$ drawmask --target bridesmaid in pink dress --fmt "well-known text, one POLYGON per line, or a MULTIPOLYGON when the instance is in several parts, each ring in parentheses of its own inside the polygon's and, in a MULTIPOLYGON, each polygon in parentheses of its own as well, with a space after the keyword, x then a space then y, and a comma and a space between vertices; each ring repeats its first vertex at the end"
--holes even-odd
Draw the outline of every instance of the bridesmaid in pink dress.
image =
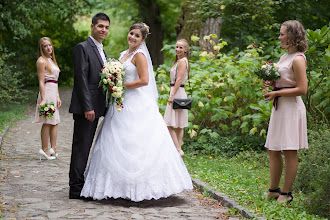
POLYGON ((308 148, 307 135, 306 108, 300 96, 307 94, 306 58, 303 52, 307 50, 307 40, 304 28, 300 22, 295 20, 290 20, 283 23, 280 30, 280 36, 277 38, 280 40, 282 49, 287 50, 287 53, 282 56, 277 64, 277 69, 281 76, 275 83, 275 91, 264 94, 264 99, 268 101, 274 100, 274 107, 271 114, 265 147, 268 148, 270 164, 270 174, 271 174, 269 191, 267 195, 267 199, 276 198, 279 203, 291 202, 293 198, 291 191, 297 172, 298 164, 297 150, 308 148), (285 160, 284 179, 282 189, 279 188, 283 167, 283 162, 281 152, 283 152, 285 160))
POLYGON ((38 95, 36 108, 35 119, 35 123, 42 123, 41 136, 42 148, 39 150, 40 160, 42 156, 49 160, 55 159, 58 154, 56 152, 56 144, 58 123, 60 122, 59 112, 58 109, 61 105, 61 101, 59 96, 58 87, 58 79, 60 70, 58 66, 56 61, 52 43, 51 39, 47 37, 44 37, 39 40, 38 52, 39 50, 39 57, 37 61, 37 68, 39 84, 39 89, 40 91, 38 95), (56 108, 53 119, 48 119, 43 116, 39 117, 38 106, 49 102, 53 102, 55 104, 56 108), (52 148, 48 149, 48 142, 50 140, 51 147, 52 148))
POLYGON ((188 109, 178 109, 174 110, 172 105, 174 98, 181 98, 183 99, 188 98, 184 88, 184 85, 187 80, 189 72, 189 47, 188 42, 184 39, 179 39, 176 44, 176 57, 174 66, 170 69, 171 87, 170 94, 164 116, 165 123, 167 124, 170 133, 174 143, 181 157, 184 153, 181 148, 184 131, 183 128, 188 126, 188 109))

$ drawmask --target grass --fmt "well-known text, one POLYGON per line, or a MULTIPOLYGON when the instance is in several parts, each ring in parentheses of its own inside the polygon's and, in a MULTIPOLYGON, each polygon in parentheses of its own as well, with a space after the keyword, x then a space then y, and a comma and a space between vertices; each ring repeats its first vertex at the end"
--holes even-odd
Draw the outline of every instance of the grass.
POLYGON ((25 112, 28 108, 28 104, 33 102, 36 98, 36 97, 37 92, 33 90, 29 91, 26 92, 26 98, 22 101, 14 103, 6 104, 8 103, 1 103, 0 106, 0 134, 2 134, 7 126, 10 125, 14 124, 15 121, 21 119, 25 117, 25 112))
POLYGON ((270 176, 269 172, 267 152, 257 153, 244 152, 236 157, 228 158, 224 156, 215 157, 204 155, 197 155, 192 153, 186 152, 184 160, 192 177, 203 181, 212 188, 217 191, 224 193, 254 214, 269 219, 322 219, 320 217, 307 213, 304 207, 304 199, 301 193, 294 192, 294 201, 288 205, 277 204, 274 200, 266 201, 265 199, 268 189, 270 176))

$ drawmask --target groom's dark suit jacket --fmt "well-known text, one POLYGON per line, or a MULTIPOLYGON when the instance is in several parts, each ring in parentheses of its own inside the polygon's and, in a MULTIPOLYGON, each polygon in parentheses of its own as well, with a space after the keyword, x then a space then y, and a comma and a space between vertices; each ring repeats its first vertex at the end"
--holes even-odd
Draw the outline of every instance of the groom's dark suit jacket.
POLYGON ((98 86, 100 79, 100 73, 103 66, 103 61, 96 46, 91 38, 88 38, 87 40, 78 44, 74 49, 73 55, 74 69, 74 84, 69 112, 73 113, 74 125, 71 159, 69 177, 69 183, 70 187, 69 198, 73 199, 80 198, 80 193, 84 184, 84 176, 83 176, 87 163, 90 150, 98 122, 99 117, 104 116, 106 108, 106 103, 105 96, 102 91, 98 86), (84 116, 84 112, 91 111, 89 110, 94 110, 95 114, 95 120, 92 122, 88 121, 84 116))
POLYGON ((100 73, 103 66, 103 61, 100 55, 96 46, 90 37, 86 41, 79 43, 74 49, 73 55, 74 69, 74 84, 69 112, 76 114, 83 114, 87 111, 94 110, 95 112, 95 118, 100 118, 98 117, 104 116, 106 108, 106 99, 102 89, 98 87, 100 79, 100 73))

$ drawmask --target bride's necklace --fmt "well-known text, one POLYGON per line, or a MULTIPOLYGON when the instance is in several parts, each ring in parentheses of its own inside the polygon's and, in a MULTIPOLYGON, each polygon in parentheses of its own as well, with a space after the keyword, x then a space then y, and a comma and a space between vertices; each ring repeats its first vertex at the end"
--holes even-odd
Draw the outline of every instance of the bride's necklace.
POLYGON ((126 55, 127 56, 129 57, 130 56, 137 50, 140 48, 138 46, 136 49, 131 52, 128 51, 130 50, 127 50, 126 55))

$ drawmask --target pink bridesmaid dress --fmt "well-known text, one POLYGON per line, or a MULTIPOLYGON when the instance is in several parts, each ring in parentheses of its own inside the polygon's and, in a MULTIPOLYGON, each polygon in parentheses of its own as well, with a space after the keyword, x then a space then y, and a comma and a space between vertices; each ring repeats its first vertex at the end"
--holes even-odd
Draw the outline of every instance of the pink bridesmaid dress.
MULTIPOLYGON (((308 149, 307 130, 306 111, 305 106, 300 96, 293 96, 289 97, 278 97, 277 110, 274 107, 271 114, 265 147, 272 151, 293 150, 308 149)), ((302 56, 306 59, 305 55, 301 52, 296 52, 292 54, 287 53, 282 56, 277 64, 277 69, 281 76, 276 82, 276 87, 286 89, 285 87, 295 87, 296 83, 292 67, 292 61, 297 56, 302 56)))
MULTIPOLYGON (((186 109, 178 109, 174 110, 171 103, 171 105, 170 106, 168 103, 164 114, 164 119, 167 126, 170 126, 175 128, 180 127, 178 128, 183 128, 188 126, 188 110, 186 109)), ((184 87, 179 87, 179 88, 173 98, 177 98, 186 99, 187 97, 184 87)), ((170 72, 171 84, 175 84, 175 77, 177 70, 179 61, 171 68, 170 72)), ((186 70, 182 84, 183 85, 185 84, 188 78, 188 61, 185 57, 181 59, 181 60, 186 62, 187 67, 186 70)), ((172 85, 170 91, 171 93, 174 87, 172 85)))
MULTIPOLYGON (((46 68, 45 71, 45 95, 46 103, 52 102, 55 104, 55 108, 57 103, 58 84, 53 82, 46 82, 49 81, 57 81, 58 79, 60 70, 59 69, 55 64, 51 58, 47 58, 50 63, 52 68, 52 72, 49 72, 46 68)), ((56 108, 53 119, 47 119, 43 116, 39 117, 38 105, 40 104, 41 100, 40 91, 38 94, 36 109, 35 118, 35 123, 42 123, 54 125, 58 124, 60 121, 59 111, 58 108, 56 108)))

